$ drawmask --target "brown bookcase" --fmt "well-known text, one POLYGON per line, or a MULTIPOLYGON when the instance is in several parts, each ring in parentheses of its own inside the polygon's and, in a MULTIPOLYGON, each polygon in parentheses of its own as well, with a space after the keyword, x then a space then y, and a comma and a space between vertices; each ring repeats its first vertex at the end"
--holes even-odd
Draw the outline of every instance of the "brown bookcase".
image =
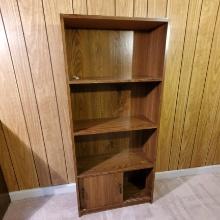
POLYGON ((157 140, 160 115, 160 107, 163 83, 164 61, 167 27, 168 23, 166 19, 150 19, 115 17, 70 15, 62 14, 61 19, 68 88, 75 167, 79 210, 79 215, 97 211, 146 202, 152 202, 155 168, 157 140))
POLYGON ((1 166, 0 164, 0 219, 3 219, 6 212, 9 206, 11 201, 10 200, 10 199, 7 187, 5 181, 2 171, 1 166))

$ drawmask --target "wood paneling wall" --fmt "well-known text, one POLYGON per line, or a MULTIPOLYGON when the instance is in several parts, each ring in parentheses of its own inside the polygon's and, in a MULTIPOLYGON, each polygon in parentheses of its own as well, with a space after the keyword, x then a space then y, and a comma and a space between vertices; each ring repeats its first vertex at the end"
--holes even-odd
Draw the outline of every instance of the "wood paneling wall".
POLYGON ((71 141, 65 77, 59 13, 93 14, 98 15, 149 17, 169 17, 168 39, 166 52, 165 81, 159 140, 157 166, 158 171, 195 167, 220 163, 220 49, 220 23, 219 0, 118 0, 17 0, 0 0, 1 13, 0 20, 0 37, 1 41, 0 56, 0 161, 10 191, 53 185, 62 184, 74 181, 71 141))

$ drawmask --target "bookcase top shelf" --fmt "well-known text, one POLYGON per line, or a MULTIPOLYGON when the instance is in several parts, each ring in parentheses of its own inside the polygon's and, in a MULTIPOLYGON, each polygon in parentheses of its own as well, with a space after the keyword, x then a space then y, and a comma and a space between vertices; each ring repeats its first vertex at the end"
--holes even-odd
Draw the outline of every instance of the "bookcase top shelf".
POLYGON ((135 170, 147 168, 153 168, 153 163, 147 159, 142 149, 137 148, 136 150, 135 148, 130 150, 126 150, 116 154, 111 154, 99 155, 87 158, 83 158, 79 161, 78 166, 78 177, 80 178, 84 177, 89 176, 101 175, 106 174, 118 172, 131 170, 135 170))
POLYGON ((142 30, 149 31, 168 23, 168 19, 164 18, 134 18, 124 17, 104 16, 100 16, 92 15, 86 16, 67 14, 61 14, 61 18, 64 22, 64 26, 67 30, 69 28, 90 29, 108 29, 113 30, 111 29, 118 30, 142 30))
POLYGON ((156 124, 151 121, 145 117, 141 116, 138 116, 134 117, 126 117, 101 119, 97 119, 79 120, 74 121, 74 126, 75 124, 74 131, 74 135, 77 136, 87 135, 94 134, 110 133, 114 132, 127 131, 143 130, 148 129, 153 129, 157 128, 156 124))
POLYGON ((75 85, 78 84, 96 84, 113 83, 125 83, 148 82, 161 82, 162 80, 162 78, 160 77, 152 77, 138 76, 134 76, 131 78, 120 78, 102 77, 94 77, 88 78, 74 79, 69 81, 69 84, 75 85))

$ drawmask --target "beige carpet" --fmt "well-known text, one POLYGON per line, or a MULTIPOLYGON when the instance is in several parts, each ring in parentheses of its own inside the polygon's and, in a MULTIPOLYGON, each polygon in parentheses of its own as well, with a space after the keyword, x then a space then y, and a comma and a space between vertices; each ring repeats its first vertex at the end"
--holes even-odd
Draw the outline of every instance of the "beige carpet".
POLYGON ((204 174, 200 175, 163 180, 157 180, 155 188, 155 200, 153 204, 145 204, 116 209, 98 213, 86 215, 78 219, 76 198, 75 194, 66 194, 49 197, 44 197, 24 200, 13 202, 10 206, 5 216, 4 220, 23 220, 27 219, 36 220, 64 220, 68 219, 97 220, 143 220, 147 219, 158 220, 185 220, 183 219, 191 220, 220 220, 220 174, 204 174))

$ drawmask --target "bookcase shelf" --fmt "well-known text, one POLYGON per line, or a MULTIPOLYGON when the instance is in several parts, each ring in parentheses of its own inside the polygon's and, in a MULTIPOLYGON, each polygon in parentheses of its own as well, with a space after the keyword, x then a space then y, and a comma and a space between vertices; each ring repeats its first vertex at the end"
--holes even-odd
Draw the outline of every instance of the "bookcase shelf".
POLYGON ((164 61, 167 27, 168 23, 166 19, 149 19, 96 16, 68 15, 62 14, 61 20, 69 101, 69 107, 73 146, 73 156, 75 168, 79 212, 79 216, 93 212, 147 202, 153 202, 153 192, 155 169, 157 141, 160 117, 160 107, 164 77, 164 61))
POLYGON ((74 121, 75 126, 74 131, 74 135, 77 136, 84 135, 97 134, 114 132, 127 131, 134 131, 139 130, 152 129, 157 128, 156 123, 155 125, 152 121, 142 116, 138 116, 140 117, 122 117, 116 118, 98 119, 82 120, 74 121))
POLYGON ((141 169, 146 168, 153 168, 153 163, 148 160, 144 153, 141 149, 134 149, 130 150, 127 150, 120 152, 116 154, 108 154, 91 157, 86 157, 82 159, 79 161, 78 170, 78 177, 101 175, 118 172, 141 169))
POLYGON ((163 80, 159 77, 152 77, 134 76, 136 77, 128 78, 120 78, 104 77, 88 78, 82 78, 68 81, 70 85, 85 84, 98 84, 103 83, 101 84, 108 83, 127 83, 144 82, 160 82, 163 80))

